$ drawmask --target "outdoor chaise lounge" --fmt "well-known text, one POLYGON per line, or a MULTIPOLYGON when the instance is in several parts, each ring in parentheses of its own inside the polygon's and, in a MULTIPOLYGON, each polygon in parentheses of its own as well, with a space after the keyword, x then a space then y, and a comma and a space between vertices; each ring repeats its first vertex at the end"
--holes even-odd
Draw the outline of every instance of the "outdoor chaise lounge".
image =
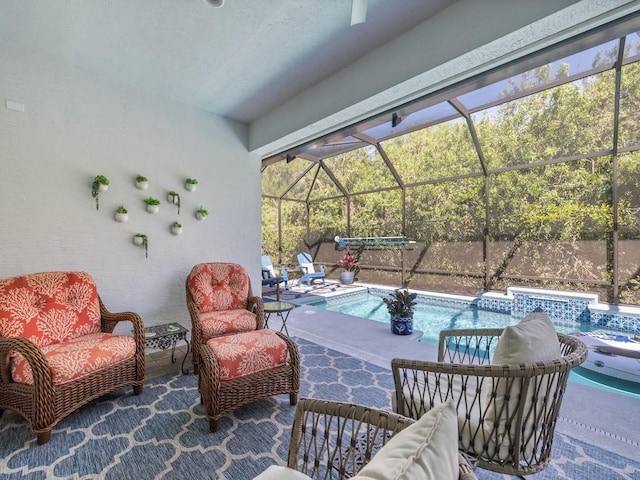
POLYGON ((297 258, 302 275, 299 280, 299 284, 305 283, 309 286, 311 286, 312 282, 317 279, 321 280, 323 285, 325 284, 325 269, 323 264, 319 264, 319 271, 315 271, 313 259, 310 254, 305 252, 303 252, 298 254, 297 258))

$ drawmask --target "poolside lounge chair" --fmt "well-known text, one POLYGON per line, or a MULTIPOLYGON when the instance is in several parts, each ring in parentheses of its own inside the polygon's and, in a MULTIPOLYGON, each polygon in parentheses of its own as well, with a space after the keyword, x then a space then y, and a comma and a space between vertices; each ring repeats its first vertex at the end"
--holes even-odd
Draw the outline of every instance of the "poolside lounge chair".
POLYGON ((324 265, 319 264, 319 271, 317 272, 315 271, 314 264, 312 259, 311 254, 304 252, 298 254, 297 258, 302 275, 299 280, 299 284, 305 282, 310 287, 313 280, 318 279, 322 280, 322 284, 325 285, 325 272, 324 265))
POLYGON ((262 285, 267 285, 272 287, 284 283, 285 290, 288 290, 288 272, 286 266, 280 265, 277 273, 269 256, 264 254, 261 256, 262 272, 262 285), (270 279, 274 280, 269 281, 270 279))

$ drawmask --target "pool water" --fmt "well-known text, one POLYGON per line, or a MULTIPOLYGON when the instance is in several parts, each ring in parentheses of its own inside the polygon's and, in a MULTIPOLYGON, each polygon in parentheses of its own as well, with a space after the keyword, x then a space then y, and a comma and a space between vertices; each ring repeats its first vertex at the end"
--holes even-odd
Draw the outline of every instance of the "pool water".
MULTIPOLYGON (((523 318, 514 317, 509 314, 480 310, 474 306, 459 306, 430 304, 419 301, 414 310, 414 330, 420 330, 423 335, 418 341, 437 346, 440 331, 444 329, 492 328, 502 328, 506 326, 517 324, 523 318)), ((368 293, 360 295, 334 299, 311 303, 312 306, 344 314, 355 316, 389 324, 389 314, 381 296, 368 293)), ((613 378, 595 374, 585 369, 578 367, 571 371, 570 379, 575 382, 618 393, 629 395, 635 398, 640 398, 640 385, 631 382, 619 381, 613 378)), ((605 329, 600 327, 592 328, 590 324, 570 320, 552 319, 556 331, 566 334, 596 330, 620 334, 619 331, 605 329)))

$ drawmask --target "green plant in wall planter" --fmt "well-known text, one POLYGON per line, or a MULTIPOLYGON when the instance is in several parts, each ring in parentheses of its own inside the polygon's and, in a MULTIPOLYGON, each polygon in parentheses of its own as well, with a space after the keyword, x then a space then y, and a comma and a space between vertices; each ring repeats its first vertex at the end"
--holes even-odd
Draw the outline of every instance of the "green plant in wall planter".
POLYGON ((151 196, 144 199, 145 205, 146 203, 146 208, 148 212, 153 214, 158 213, 159 209, 160 202, 159 200, 151 196))
POLYGON ((148 258, 148 239, 146 235, 141 233, 136 233, 133 238, 133 242, 134 244, 139 246, 143 246, 145 251, 145 258, 148 258))
POLYGON ((146 190, 148 187, 148 181, 147 177, 140 175, 139 174, 136 178, 136 188, 140 189, 141 190, 146 190))
POLYGON ((185 186, 186 190, 191 192, 195 191, 198 183, 198 180, 194 178, 187 178, 185 182, 185 186))
POLYGON ((115 214, 115 221, 123 223, 128 221, 128 212, 126 208, 122 205, 117 209, 117 210, 115 214))
POLYGON ((180 209, 181 201, 180 196, 177 192, 173 191, 169 191, 167 195, 168 202, 177 205, 178 210, 178 214, 180 213, 180 209))
POLYGON ((201 205, 198 209, 197 211, 196 209, 195 215, 198 220, 202 220, 206 218, 208 216, 209 212, 202 206, 201 205))
POLYGON ((100 192, 103 192, 107 190, 110 182, 108 178, 102 175, 96 175, 92 184, 92 196, 96 202, 96 209, 99 210, 99 196, 100 192))
POLYGON ((171 226, 171 231, 174 235, 178 235, 182 234, 182 226, 179 222, 175 221, 171 226))

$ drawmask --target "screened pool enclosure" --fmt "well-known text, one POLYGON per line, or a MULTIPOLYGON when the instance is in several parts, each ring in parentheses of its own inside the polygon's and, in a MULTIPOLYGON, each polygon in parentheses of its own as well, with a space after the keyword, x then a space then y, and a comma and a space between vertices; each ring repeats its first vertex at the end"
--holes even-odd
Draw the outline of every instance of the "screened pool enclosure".
POLYGON ((308 250, 317 262, 325 263, 329 277, 338 278, 337 262, 345 251, 334 237, 404 237, 413 243, 387 244, 383 241, 347 247, 359 257, 358 281, 441 292, 471 294, 484 290, 503 290, 512 285, 597 292, 602 302, 640 305, 640 39, 637 16, 616 22, 477 77, 471 78, 329 135, 262 161, 262 219, 263 249, 275 262, 296 265, 295 254, 308 250))

